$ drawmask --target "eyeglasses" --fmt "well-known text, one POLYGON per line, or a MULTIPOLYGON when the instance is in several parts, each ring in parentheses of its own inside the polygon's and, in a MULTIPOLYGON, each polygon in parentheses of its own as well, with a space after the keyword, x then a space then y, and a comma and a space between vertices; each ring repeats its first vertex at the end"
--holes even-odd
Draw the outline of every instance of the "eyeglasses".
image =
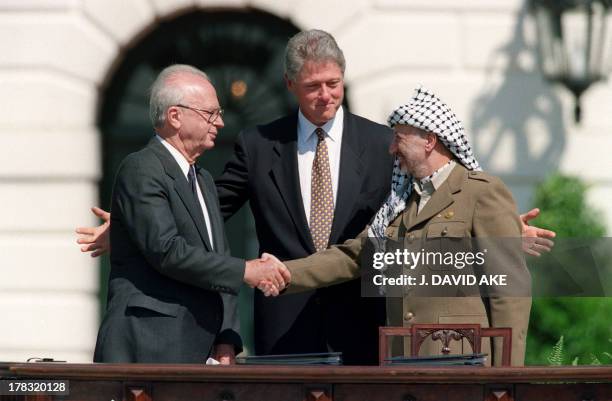
POLYGON ((188 109, 194 111, 207 121, 207 123, 214 123, 218 118, 223 116, 224 112, 224 110, 220 108, 219 109, 211 110, 201 109, 180 104, 178 104, 174 106, 188 109), (206 118, 199 113, 206 113, 211 115, 207 118, 206 118))

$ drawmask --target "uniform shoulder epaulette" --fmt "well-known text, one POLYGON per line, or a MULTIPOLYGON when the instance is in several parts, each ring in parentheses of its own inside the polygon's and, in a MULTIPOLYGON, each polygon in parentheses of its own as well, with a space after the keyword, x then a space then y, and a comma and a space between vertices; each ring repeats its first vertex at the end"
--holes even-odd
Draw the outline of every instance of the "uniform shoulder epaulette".
POLYGON ((468 174, 468 178, 486 182, 491 182, 492 178, 492 176, 484 172, 480 171, 469 171, 468 174))

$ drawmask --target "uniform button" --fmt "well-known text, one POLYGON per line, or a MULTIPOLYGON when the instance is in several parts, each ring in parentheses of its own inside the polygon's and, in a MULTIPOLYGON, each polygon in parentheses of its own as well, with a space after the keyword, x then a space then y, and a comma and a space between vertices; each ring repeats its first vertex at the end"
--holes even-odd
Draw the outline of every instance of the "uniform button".
POLYGON ((412 243, 414 241, 415 237, 415 235, 414 234, 410 234, 408 237, 410 243, 412 243))
POLYGON ((446 227, 442 230, 441 235, 443 236, 447 235, 448 231, 447 227, 446 227))
POLYGON ((404 316, 404 320, 409 321, 413 320, 414 316, 415 315, 411 312, 406 312, 404 316))

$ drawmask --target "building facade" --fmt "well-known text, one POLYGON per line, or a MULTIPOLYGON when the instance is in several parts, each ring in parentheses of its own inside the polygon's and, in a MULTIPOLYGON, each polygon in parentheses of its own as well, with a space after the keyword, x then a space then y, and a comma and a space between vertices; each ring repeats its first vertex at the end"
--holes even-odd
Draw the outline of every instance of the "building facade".
MULTIPOLYGON (((584 95, 582 124, 573 122, 573 98, 566 89, 546 83, 538 69, 534 23, 523 0, 286 0, 3 0, 0 5, 0 133, 3 145, 0 149, 0 360, 22 361, 30 357, 47 357, 74 362, 90 362, 99 322, 99 262, 79 252, 73 228, 95 222, 88 207, 99 204, 107 207, 114 162, 150 136, 146 112, 146 87, 165 62, 191 62, 212 73, 224 103, 233 103, 234 119, 228 122, 228 134, 210 163, 211 169, 220 168, 238 128, 278 116, 293 106, 282 87, 282 47, 293 31, 319 27, 334 34, 347 58, 347 101, 351 111, 382 123, 391 109, 409 99, 416 84, 422 83, 438 92, 463 120, 477 156, 486 170, 501 176, 513 191, 521 210, 529 209, 534 186, 555 170, 579 176, 591 184, 590 204, 604 210, 608 229, 612 229, 612 159, 607 152, 612 146, 612 82, 597 84, 584 95), (274 100, 263 112, 261 98, 274 100), (261 46, 261 52, 247 53, 255 46, 261 46)), ((246 256, 257 250, 246 212, 231 233, 247 230, 246 241, 237 251, 246 256)))

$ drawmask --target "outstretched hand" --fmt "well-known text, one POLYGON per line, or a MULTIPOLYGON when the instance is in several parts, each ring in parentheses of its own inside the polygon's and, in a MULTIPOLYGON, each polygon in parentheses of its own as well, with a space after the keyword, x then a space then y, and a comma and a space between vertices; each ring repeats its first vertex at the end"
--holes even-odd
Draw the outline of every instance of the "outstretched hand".
POLYGON ((90 257, 97 257, 110 251, 110 243, 109 239, 110 233, 110 213, 98 207, 92 207, 91 210, 95 215, 104 221, 102 224, 96 227, 80 227, 76 228, 76 233, 78 234, 77 243, 82 245, 80 249, 83 252, 92 252, 90 257))
POLYGON ((553 231, 529 225, 529 221, 535 218, 539 215, 540 211, 537 207, 528 212, 520 215, 520 219, 522 224, 522 243, 523 251, 528 254, 534 256, 539 257, 542 253, 550 251, 554 245, 553 239, 557 234, 553 231))

